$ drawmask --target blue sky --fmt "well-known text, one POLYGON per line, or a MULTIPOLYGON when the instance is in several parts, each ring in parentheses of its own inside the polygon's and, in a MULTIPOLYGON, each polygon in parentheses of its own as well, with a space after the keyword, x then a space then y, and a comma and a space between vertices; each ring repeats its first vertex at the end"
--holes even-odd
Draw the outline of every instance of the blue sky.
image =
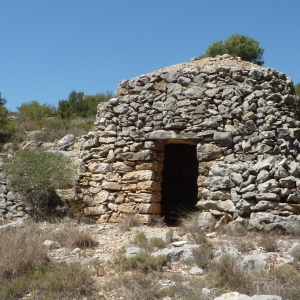
POLYGON ((135 77, 168 66, 188 61, 192 58, 204 53, 208 46, 215 41, 224 40, 234 33, 244 34, 257 40, 265 50, 264 55, 265 65, 287 74, 296 83, 300 83, 300 0, 251 0, 180 0, 52 0, 0 0, 0 90, 7 101, 6 107, 12 111, 22 104, 35 100, 57 106, 59 100, 66 99, 72 90, 82 91, 86 94, 94 94, 109 91, 115 91, 120 80, 135 77))

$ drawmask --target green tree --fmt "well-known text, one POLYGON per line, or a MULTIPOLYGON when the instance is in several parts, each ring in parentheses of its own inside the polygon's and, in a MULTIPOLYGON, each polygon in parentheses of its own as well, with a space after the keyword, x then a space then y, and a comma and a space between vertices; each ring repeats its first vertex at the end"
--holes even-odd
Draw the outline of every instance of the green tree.
POLYGON ((209 46, 205 53, 199 56, 199 58, 211 57, 215 57, 216 55, 229 54, 229 55, 241 57, 242 60, 248 61, 259 65, 263 65, 264 61, 263 62, 263 57, 264 49, 259 47, 259 42, 255 41, 254 39, 244 35, 234 34, 224 41, 220 41, 216 42, 209 46))
POLYGON ((74 184, 75 169, 71 159, 61 154, 55 154, 39 150, 29 151, 18 151, 3 167, 3 172, 5 172, 14 189, 24 197, 24 201, 28 204, 34 217, 38 219, 42 218, 47 211, 49 202, 53 193, 54 189, 58 189, 70 187, 74 184))
POLYGON ((2 106, 3 107, 7 102, 5 98, 2 98, 1 93, 0 91, 0 106, 2 106))
POLYGON ((8 117, 8 111, 4 106, 6 103, 7 102, 5 98, 2 98, 1 93, 0 91, 0 128, 2 129, 4 125, 8 122, 7 115, 8 117))
POLYGON ((86 116, 90 116, 95 117, 97 113, 97 107, 99 103, 108 101, 110 99, 114 96, 113 95, 111 92, 107 91, 106 94, 102 93, 98 93, 94 95, 87 95, 84 97, 85 109, 86 116))
POLYGON ((295 94, 300 97, 300 84, 299 82, 296 86, 295 84, 295 94))
POLYGON ((16 130, 16 128, 13 122, 10 122, 8 119, 8 111, 6 107, 4 106, 7 102, 5 98, 2 98, 1 93, 0 91, 0 142, 3 143, 7 142, 15 132, 16 130))
POLYGON ((70 105, 68 101, 69 100, 60 100, 58 104, 57 115, 59 117, 63 119, 69 119, 74 116, 74 114, 70 105))
POLYGON ((34 100, 28 103, 24 103, 19 107, 17 107, 19 115, 20 120, 23 121, 40 121, 50 116, 51 116, 53 110, 51 106, 47 104, 42 104, 42 105, 36 100, 34 100))
POLYGON ((97 105, 101 102, 108 101, 113 96, 111 92, 106 92, 106 94, 102 93, 94 95, 86 95, 82 92, 76 92, 74 89, 69 95, 68 99, 59 101, 58 106, 57 112, 57 116, 64 119, 69 118, 80 117, 85 118, 90 117, 94 117, 97 112, 97 105))

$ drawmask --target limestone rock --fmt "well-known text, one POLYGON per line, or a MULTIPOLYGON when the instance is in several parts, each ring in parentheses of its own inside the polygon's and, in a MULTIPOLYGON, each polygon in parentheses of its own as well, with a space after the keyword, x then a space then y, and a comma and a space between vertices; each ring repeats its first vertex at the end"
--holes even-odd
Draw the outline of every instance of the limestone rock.
POLYGON ((73 134, 68 134, 57 142, 56 147, 60 150, 65 150, 70 147, 74 145, 76 138, 77 137, 73 134))
POLYGON ((211 210, 209 209, 215 210, 227 212, 234 212, 236 208, 235 209, 234 203, 230 200, 221 201, 223 200, 216 201, 214 200, 201 200, 197 202, 196 207, 200 210, 211 210))
POLYGON ((235 187, 235 185, 228 176, 221 177, 219 176, 213 176, 215 177, 211 177, 204 181, 203 184, 204 186, 209 188, 213 190, 222 189, 226 190, 227 188, 228 190, 235 187))
POLYGON ((197 147, 197 158, 199 162, 206 161, 208 161, 216 159, 222 156, 223 153, 221 148, 215 145, 211 144, 203 144, 205 145, 199 144, 197 147))
POLYGON ((133 182, 148 181, 153 179, 154 177, 154 172, 150 170, 138 170, 140 171, 127 172, 123 177, 123 181, 126 182, 133 182))

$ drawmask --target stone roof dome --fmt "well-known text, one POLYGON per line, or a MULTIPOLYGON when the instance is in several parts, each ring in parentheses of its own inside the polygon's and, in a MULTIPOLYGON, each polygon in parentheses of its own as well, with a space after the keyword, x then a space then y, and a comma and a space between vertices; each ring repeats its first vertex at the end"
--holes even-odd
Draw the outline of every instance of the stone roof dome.
POLYGON ((250 217, 250 226, 260 228, 266 223, 276 224, 291 221, 300 211, 300 182, 298 178, 300 155, 299 98, 294 95, 293 81, 284 74, 273 69, 259 66, 228 55, 213 58, 193 59, 189 62, 176 65, 128 80, 121 81, 116 92, 116 97, 104 103, 99 104, 94 130, 82 138, 81 152, 82 164, 77 184, 78 194, 83 204, 83 213, 99 222, 108 221, 116 221, 125 213, 133 213, 143 221, 148 223, 153 214, 161 214, 167 218, 171 218, 171 213, 178 214, 179 207, 190 209, 196 207, 213 217, 219 222, 237 220, 250 217))

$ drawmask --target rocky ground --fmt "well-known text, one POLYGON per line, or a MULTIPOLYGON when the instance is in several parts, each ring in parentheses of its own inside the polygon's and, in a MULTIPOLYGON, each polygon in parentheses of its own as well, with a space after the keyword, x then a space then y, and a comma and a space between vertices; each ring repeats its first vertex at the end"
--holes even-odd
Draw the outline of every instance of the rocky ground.
MULTIPOLYGON (((86 248, 73 248, 61 247, 57 241, 46 240, 45 245, 49 246, 48 254, 51 260, 58 262, 65 262, 70 263, 77 262, 88 265, 92 269, 96 280, 100 287, 105 286, 108 282, 116 281, 120 275, 113 262, 121 253, 127 257, 134 257, 142 248, 137 246, 134 240, 137 234, 144 233, 148 239, 154 238, 160 238, 166 242, 165 246, 161 249, 155 246, 147 250, 153 255, 163 254, 169 262, 168 266, 164 268, 161 276, 156 278, 162 286, 166 286, 175 284, 170 278, 174 275, 181 276, 183 282, 195 278, 205 278, 206 270, 198 265, 191 249, 204 247, 201 242, 197 244, 189 232, 181 226, 177 227, 171 227, 165 226, 161 223, 151 226, 142 225, 127 227, 124 222, 120 224, 82 224, 76 225, 81 229, 90 233, 97 242, 97 246, 86 248)), ((242 236, 233 232, 218 231, 206 232, 206 237, 213 250, 212 259, 216 261, 225 253, 235 258, 236 266, 245 271, 271 268, 293 263, 295 260, 294 253, 300 251, 300 244, 296 237, 281 235, 263 235, 256 233, 246 233, 242 236)), ((237 292, 220 296, 214 290, 204 286, 199 292, 199 299, 213 299, 217 300, 230 299, 249 299, 272 300, 286 299, 278 296, 263 296, 256 298, 240 294, 237 292)), ((119 296, 116 285, 116 292, 112 288, 107 291, 100 289, 100 299, 134 299, 119 296)), ((39 225, 48 232, 59 230, 60 225, 55 224, 43 223, 39 225)), ((165 300, 178 299, 195 299, 191 298, 164 297, 165 300)), ((132 272, 125 272, 129 277, 132 272)))

